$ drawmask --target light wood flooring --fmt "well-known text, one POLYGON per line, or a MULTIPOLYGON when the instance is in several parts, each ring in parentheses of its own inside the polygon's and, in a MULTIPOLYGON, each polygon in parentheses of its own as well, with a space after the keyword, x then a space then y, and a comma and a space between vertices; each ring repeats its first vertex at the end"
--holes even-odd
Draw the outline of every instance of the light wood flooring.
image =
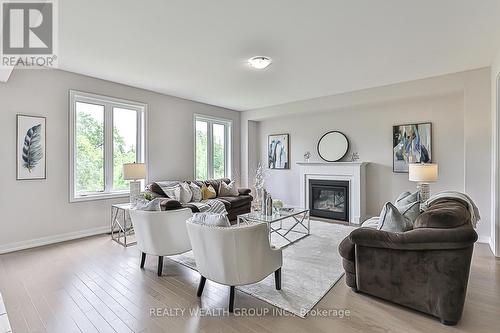
MULTIPOLYGON (((350 315, 343 318, 333 317, 309 317, 302 319, 297 317, 268 315, 264 316, 190 316, 188 310, 226 308, 230 288, 207 281, 201 301, 196 295, 199 274, 166 258, 162 278, 156 275, 157 257, 148 257, 145 270, 139 268, 140 255, 136 247, 124 248, 110 240, 109 236, 104 235, 7 254, 0 256, 0 291, 3 295, 12 328, 14 333, 35 332, 265 332, 425 332, 500 332, 500 260, 494 258, 486 244, 477 244, 474 255, 466 303, 462 321, 455 327, 445 327, 435 318, 365 295, 354 293, 346 286, 343 277, 318 304, 314 309, 349 309, 350 315), (184 314, 166 313, 162 316, 150 316, 150 308, 173 309, 186 309, 184 314)), ((235 308, 271 310, 275 307, 236 290, 235 308)))

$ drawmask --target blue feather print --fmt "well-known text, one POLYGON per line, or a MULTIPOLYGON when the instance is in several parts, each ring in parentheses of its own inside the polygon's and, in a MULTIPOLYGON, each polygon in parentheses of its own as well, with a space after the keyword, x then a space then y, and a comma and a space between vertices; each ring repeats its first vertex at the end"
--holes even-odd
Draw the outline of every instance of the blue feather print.
POLYGON ((30 128, 27 132, 24 141, 22 158, 24 163, 23 162, 23 166, 30 172, 33 170, 43 157, 43 153, 41 141, 41 123, 30 128))

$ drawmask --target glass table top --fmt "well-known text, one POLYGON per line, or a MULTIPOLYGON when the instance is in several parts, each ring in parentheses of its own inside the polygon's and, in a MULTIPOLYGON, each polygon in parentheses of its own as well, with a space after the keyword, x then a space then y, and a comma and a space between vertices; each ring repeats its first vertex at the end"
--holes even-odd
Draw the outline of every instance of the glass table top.
POLYGON ((294 208, 288 208, 283 210, 279 210, 271 215, 263 215, 260 211, 256 211, 244 214, 237 216, 240 218, 257 221, 268 222, 273 222, 288 218, 289 217, 306 213, 310 210, 309 209, 293 207, 294 208))

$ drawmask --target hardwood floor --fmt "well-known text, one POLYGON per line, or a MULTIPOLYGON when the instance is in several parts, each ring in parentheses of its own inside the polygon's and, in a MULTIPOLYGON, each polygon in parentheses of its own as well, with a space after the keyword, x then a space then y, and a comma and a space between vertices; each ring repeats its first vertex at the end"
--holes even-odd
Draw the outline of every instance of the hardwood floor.
POLYGON ((108 236, 99 236, 4 255, 0 255, 0 289, 6 306, 13 332, 236 332, 433 332, 498 332, 500 325, 500 260, 494 258, 486 245, 478 243, 475 249, 468 290, 467 299, 462 321, 455 327, 442 326, 437 319, 369 296, 352 293, 342 278, 320 302, 314 309, 347 309, 351 314, 343 318, 309 316, 305 319, 288 316, 277 316, 272 314, 273 306, 236 290, 235 309, 258 309, 259 314, 267 309, 271 314, 263 316, 245 316, 210 313, 190 315, 189 311, 217 309, 227 307, 229 288, 207 281, 201 300, 196 296, 199 279, 199 274, 166 258, 162 277, 156 276, 157 258, 152 256, 146 259, 145 271, 140 269, 141 256, 136 247, 124 248, 110 240, 108 236), (160 308, 162 316, 150 316, 150 310, 160 308))

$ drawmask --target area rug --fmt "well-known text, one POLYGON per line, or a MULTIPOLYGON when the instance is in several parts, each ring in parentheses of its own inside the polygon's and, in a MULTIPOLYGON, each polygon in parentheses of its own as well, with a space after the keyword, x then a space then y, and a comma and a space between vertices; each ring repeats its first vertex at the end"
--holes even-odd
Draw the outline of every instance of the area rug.
MULTIPOLYGON (((311 234, 295 243, 283 249, 282 288, 279 292, 275 287, 273 273, 261 282, 250 285, 237 287, 237 289, 298 316, 304 318, 308 313, 336 283, 344 274, 341 257, 338 252, 338 244, 355 228, 343 225, 317 221, 311 221, 311 234)), ((197 268, 191 251, 184 254, 170 257, 173 260, 193 269, 197 268)), ((273 235, 271 242, 277 245, 281 245, 280 236, 273 235)))

